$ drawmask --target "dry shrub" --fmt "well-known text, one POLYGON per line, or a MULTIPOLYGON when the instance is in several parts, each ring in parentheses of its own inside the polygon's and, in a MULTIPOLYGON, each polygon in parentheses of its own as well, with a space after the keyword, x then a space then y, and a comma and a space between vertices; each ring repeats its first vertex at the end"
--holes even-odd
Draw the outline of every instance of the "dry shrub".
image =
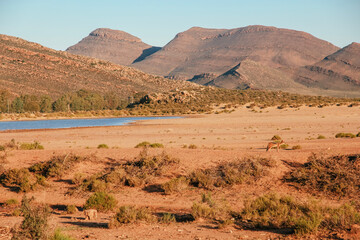
POLYGON ((284 180, 291 183, 300 188, 316 193, 322 193, 330 195, 334 195, 342 197, 359 196, 360 192, 360 167, 358 166, 360 161, 360 155, 344 155, 328 157, 312 154, 306 163, 285 175, 284 180))
POLYGON ((208 189, 212 189, 215 187, 224 187, 251 181, 252 182, 256 181, 269 173, 269 169, 275 165, 272 161, 268 159, 259 157, 257 158, 246 158, 238 160, 231 162, 219 164, 218 166, 209 169, 201 170, 196 170, 188 176, 191 185, 202 188, 208 189))
POLYGON ((48 218, 50 215, 50 210, 48 206, 40 205, 33 204, 34 198, 28 199, 25 195, 22 200, 21 207, 21 211, 24 218, 19 229, 14 230, 13 239, 23 240, 24 239, 35 239, 37 240, 48 239, 48 218))
POLYGON ((202 199, 198 202, 194 202, 191 209, 191 214, 194 218, 195 220, 200 218, 207 219, 215 221, 218 225, 219 228, 223 228, 227 225, 232 224, 232 221, 231 210, 226 201, 219 202, 213 201, 211 193, 206 193, 208 194, 203 193, 205 194, 202 194, 202 199))
POLYGON ((354 138, 357 136, 351 133, 338 133, 334 136, 337 138, 354 138))
POLYGON ((40 150, 44 149, 43 144, 42 146, 39 142, 35 141, 32 143, 21 143, 19 148, 22 150, 40 150))
POLYGON ((294 145, 292 148, 292 150, 297 150, 302 148, 301 145, 294 145))
POLYGON ((43 176, 47 178, 51 177, 55 177, 59 178, 63 176, 66 172, 70 170, 78 163, 89 160, 93 157, 92 156, 84 157, 72 154, 68 154, 64 155, 54 156, 48 161, 34 164, 29 169, 30 171, 43 176))
POLYGON ((188 187, 189 183, 189 181, 186 177, 182 176, 180 176, 180 177, 172 179, 169 181, 161 185, 161 187, 164 191, 165 194, 170 194, 180 192, 184 190, 188 187))
POLYGON ((282 139, 279 135, 275 135, 270 139, 273 140, 282 140, 282 139))
POLYGON ((10 169, 1 174, 0 179, 1 184, 6 187, 15 188, 15 191, 28 192, 35 189, 38 184, 38 178, 29 172, 29 170, 25 168, 20 168, 22 169, 10 169))
POLYGON ((354 206, 347 204, 342 205, 338 208, 325 207, 315 202, 309 202, 301 203, 296 201, 289 196, 284 196, 280 197, 275 194, 266 194, 255 199, 245 202, 245 207, 238 215, 239 224, 249 228, 268 228, 275 229, 290 228, 294 230, 295 233, 301 235, 311 233, 315 233, 319 230, 328 230, 332 231, 337 230, 347 230, 354 224, 360 223, 360 213, 356 210, 354 206))
POLYGON ((143 207, 127 206, 121 206, 110 222, 109 224, 109 228, 112 228, 117 227, 123 224, 135 223, 136 222, 143 221, 148 222, 152 222, 156 221, 156 218, 150 210, 151 209, 143 207))

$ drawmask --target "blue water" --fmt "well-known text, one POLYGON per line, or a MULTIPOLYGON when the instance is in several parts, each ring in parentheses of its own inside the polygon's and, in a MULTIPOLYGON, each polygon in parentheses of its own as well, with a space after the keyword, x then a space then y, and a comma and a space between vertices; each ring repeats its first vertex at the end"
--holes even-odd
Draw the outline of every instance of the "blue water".
POLYGON ((136 121, 143 120, 168 119, 180 118, 178 117, 129 117, 127 118, 109 118, 87 119, 73 119, 51 120, 45 120, 23 121, 8 121, 0 122, 0 130, 14 130, 35 129, 55 129, 64 128, 85 127, 108 126, 119 126, 128 124, 136 121))

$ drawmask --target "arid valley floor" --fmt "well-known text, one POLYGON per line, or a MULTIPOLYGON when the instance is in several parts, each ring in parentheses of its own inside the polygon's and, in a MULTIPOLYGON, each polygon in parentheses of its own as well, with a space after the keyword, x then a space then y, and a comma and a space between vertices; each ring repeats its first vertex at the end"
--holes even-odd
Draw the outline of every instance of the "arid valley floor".
MULTIPOLYGON (((111 192, 118 201, 118 206, 131 205, 150 207, 155 213, 168 212, 184 216, 190 213, 193 203, 201 200, 201 194, 209 192, 203 189, 190 187, 182 192, 167 195, 157 190, 156 185, 161 184, 176 176, 185 175, 196 169, 208 168, 222 162, 232 161, 238 158, 266 157, 274 162, 275 166, 268 175, 251 184, 246 183, 222 188, 213 188, 212 197, 218 201, 226 201, 234 211, 239 211, 243 208, 245 199, 252 199, 267 193, 276 193, 280 195, 289 195, 298 200, 319 199, 322 203, 332 206, 358 199, 336 198, 313 194, 294 187, 282 180, 285 173, 291 170, 294 163, 304 163, 312 153, 328 155, 360 154, 360 138, 334 138, 340 132, 357 134, 360 130, 360 107, 334 106, 320 108, 303 106, 299 108, 278 109, 273 107, 254 111, 245 107, 240 107, 231 113, 193 115, 178 119, 174 119, 143 121, 125 126, 46 130, 0 132, 0 144, 14 139, 18 142, 29 142, 38 141, 44 146, 44 150, 12 150, 7 152, 7 157, 4 169, 27 167, 35 163, 49 160, 52 156, 71 153, 82 156, 94 155, 97 161, 81 162, 59 179, 52 179, 48 181, 49 186, 27 193, 28 196, 34 196, 36 202, 49 204, 52 208, 50 224, 52 228, 59 227, 67 234, 77 239, 258 239, 296 238, 294 235, 286 235, 286 231, 261 230, 253 231, 244 229, 234 224, 218 230, 211 221, 202 219, 188 222, 179 222, 168 224, 143 222, 123 225, 118 228, 108 229, 107 225, 114 212, 100 213, 95 221, 85 221, 82 211, 68 215, 64 210, 64 206, 74 204, 80 209, 91 194, 87 192, 76 195, 66 194, 72 186, 71 180, 76 172, 88 176, 136 157, 143 150, 134 146, 143 141, 162 143, 165 147, 158 149, 149 149, 149 154, 159 154, 164 151, 171 156, 180 159, 179 166, 161 177, 157 177, 151 185, 156 187, 131 187, 123 186, 111 192), (287 149, 266 151, 267 144, 274 135, 279 135, 289 145, 287 149), (110 149, 97 149, 98 144, 107 144, 110 149), (194 149, 184 148, 192 144, 197 145, 194 149), (291 150, 294 145, 300 145, 301 149, 291 150), (317 139, 319 135, 323 135, 326 139, 317 139)), ((3 232, 21 222, 22 217, 10 215, 14 208, 0 207, 0 226, 3 232)), ((0 203, 12 198, 21 201, 23 194, 12 191, 8 188, 0 186, 0 203)), ((354 239, 360 236, 347 233, 339 233, 343 238, 354 239)), ((9 239, 9 235, 3 234, 0 239, 9 239)))

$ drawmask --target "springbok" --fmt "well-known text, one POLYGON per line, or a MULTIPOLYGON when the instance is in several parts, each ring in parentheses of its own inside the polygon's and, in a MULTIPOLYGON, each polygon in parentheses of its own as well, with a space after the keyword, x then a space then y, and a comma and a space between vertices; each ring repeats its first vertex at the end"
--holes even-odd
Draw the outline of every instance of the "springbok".
POLYGON ((282 140, 279 142, 269 142, 267 146, 266 151, 269 151, 273 146, 277 146, 277 152, 279 152, 280 145, 285 142, 282 140))

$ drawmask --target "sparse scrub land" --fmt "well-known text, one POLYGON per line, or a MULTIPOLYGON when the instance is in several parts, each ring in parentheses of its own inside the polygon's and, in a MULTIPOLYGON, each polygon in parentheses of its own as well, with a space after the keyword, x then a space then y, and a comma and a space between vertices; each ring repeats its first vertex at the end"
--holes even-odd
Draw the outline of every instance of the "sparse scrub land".
POLYGON ((76 92, 67 93, 54 100, 48 96, 23 95, 19 97, 14 98, 5 90, 0 90, 0 95, 3 99, 0 103, 0 113, 4 113, 4 117, 10 114, 15 114, 22 117, 27 117, 27 113, 45 114, 49 117, 64 116, 68 117, 81 116, 114 116, 137 115, 173 115, 199 113, 209 113, 214 110, 214 106, 222 104, 226 104, 225 110, 220 112, 230 113, 239 105, 251 104, 247 107, 251 108, 258 107, 262 109, 269 107, 276 106, 280 109, 289 108, 297 108, 303 105, 321 107, 335 105, 341 105, 352 103, 348 106, 355 106, 359 105, 360 99, 354 99, 327 97, 308 96, 286 93, 278 91, 250 90, 233 90, 208 87, 200 87, 176 91, 172 91, 165 93, 146 94, 145 92, 139 92, 128 99, 121 98, 115 94, 111 93, 101 94, 82 89, 76 92), (10 109, 7 104, 11 100, 10 109))
POLYGON ((75 191, 107 191, 111 189, 115 189, 122 186, 138 187, 150 183, 153 177, 161 176, 164 173, 173 167, 177 167, 179 160, 170 156, 164 152, 158 155, 150 156, 146 148, 133 160, 129 161, 106 172, 94 175, 84 179, 80 174, 76 175, 72 181, 75 185, 75 191))
POLYGON ((298 188, 305 189, 312 192, 326 194, 326 195, 344 197, 359 196, 360 192, 360 169, 358 166, 360 162, 360 155, 348 155, 328 157, 313 155, 311 155, 306 163, 285 175, 284 180, 294 185, 298 188))

